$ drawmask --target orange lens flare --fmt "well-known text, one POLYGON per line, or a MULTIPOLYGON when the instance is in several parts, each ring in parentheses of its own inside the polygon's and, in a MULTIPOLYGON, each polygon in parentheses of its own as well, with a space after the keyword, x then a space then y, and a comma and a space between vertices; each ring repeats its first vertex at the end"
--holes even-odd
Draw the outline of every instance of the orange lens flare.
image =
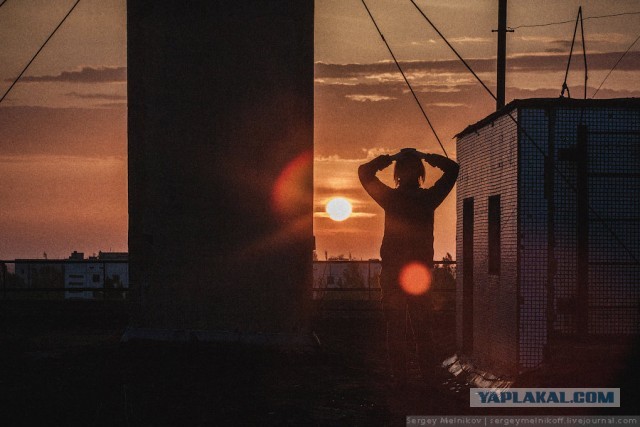
POLYGON ((272 206, 275 212, 283 216, 290 216, 299 214, 304 212, 311 200, 312 188, 312 164, 313 158, 311 152, 305 152, 294 158, 282 171, 276 180, 272 190, 272 206))
POLYGON ((399 282, 405 293, 412 295, 420 295, 426 293, 430 288, 432 280, 432 276, 430 271, 424 264, 417 262, 412 262, 403 267, 399 275, 399 282))

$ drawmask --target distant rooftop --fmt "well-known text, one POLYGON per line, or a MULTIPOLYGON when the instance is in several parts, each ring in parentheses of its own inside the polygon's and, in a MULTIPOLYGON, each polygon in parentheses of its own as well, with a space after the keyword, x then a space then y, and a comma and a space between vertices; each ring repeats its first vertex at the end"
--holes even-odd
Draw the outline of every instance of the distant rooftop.
POLYGON ((50 264, 59 264, 67 262, 80 262, 85 261, 85 262, 108 261, 114 262, 115 261, 120 261, 124 262, 128 261, 128 252, 104 252, 100 251, 96 257, 95 255, 85 258, 84 253, 82 252, 73 251, 67 259, 57 259, 37 258, 29 259, 16 259, 15 263, 27 263, 50 264))
POLYGON ((100 251, 98 255, 98 259, 103 260, 128 260, 128 252, 104 252, 100 251))

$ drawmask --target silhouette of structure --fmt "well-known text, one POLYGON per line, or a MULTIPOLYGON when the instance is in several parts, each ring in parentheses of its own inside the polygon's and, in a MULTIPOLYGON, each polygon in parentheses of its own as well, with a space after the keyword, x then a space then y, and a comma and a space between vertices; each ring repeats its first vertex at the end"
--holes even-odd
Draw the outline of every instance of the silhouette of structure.
POLYGON ((457 154, 461 170, 457 186, 457 345, 479 366, 509 375, 534 367, 570 342, 595 342, 636 337, 640 331, 640 264, 640 219, 637 208, 640 195, 640 99, 579 100, 559 98, 516 100, 457 135, 457 154))
POLYGON ((312 287, 313 35, 313 0, 237 0, 178 2, 128 1, 129 203, 129 239, 131 294, 134 301, 129 337, 163 338, 163 331, 230 331, 241 334, 264 333, 294 333, 304 326, 305 302, 312 287))

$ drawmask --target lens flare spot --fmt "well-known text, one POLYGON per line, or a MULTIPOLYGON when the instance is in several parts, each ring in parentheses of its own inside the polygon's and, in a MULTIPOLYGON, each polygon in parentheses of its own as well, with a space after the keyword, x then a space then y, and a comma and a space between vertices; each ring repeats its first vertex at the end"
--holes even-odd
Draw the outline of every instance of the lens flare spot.
POLYGON ((286 216, 298 215, 306 212, 312 196, 312 164, 313 160, 311 152, 305 152, 294 158, 281 172, 275 182, 272 191, 272 207, 279 215, 286 216))
POLYGON ((430 271, 424 264, 417 262, 412 262, 403 267, 399 276, 399 282, 405 293, 412 295, 420 295, 426 293, 430 288, 432 280, 432 276, 430 271))
POLYGON ((326 205, 326 211, 330 218, 335 221, 343 221, 350 217, 352 213, 352 206, 350 202, 346 199, 341 197, 337 197, 330 200, 326 205))

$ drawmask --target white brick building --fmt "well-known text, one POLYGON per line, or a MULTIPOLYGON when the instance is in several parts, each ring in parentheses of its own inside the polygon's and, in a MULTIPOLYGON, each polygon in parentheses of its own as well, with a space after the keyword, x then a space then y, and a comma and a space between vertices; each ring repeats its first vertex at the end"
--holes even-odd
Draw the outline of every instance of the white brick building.
POLYGON ((601 341, 637 336, 640 331, 640 217, 637 212, 640 194, 640 99, 578 100, 557 98, 516 100, 457 135, 457 158, 461 168, 457 186, 457 346, 479 366, 510 375, 538 365, 557 348, 570 340, 601 341))

